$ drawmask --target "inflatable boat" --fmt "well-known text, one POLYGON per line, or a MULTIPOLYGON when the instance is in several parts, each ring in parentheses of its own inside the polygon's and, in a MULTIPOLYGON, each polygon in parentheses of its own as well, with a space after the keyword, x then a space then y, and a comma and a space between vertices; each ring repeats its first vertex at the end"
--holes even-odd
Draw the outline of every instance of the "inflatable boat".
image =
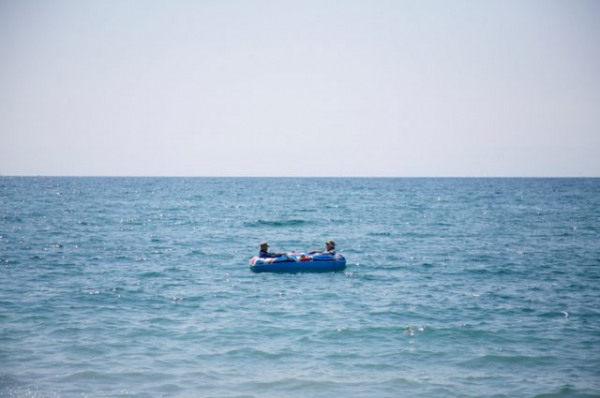
POLYGON ((283 272, 287 273, 308 272, 330 272, 341 271, 346 268, 346 261, 343 255, 337 253, 333 254, 315 254, 311 255, 303 253, 288 253, 287 255, 273 258, 267 258, 253 257, 250 261, 250 269, 254 272, 283 272))

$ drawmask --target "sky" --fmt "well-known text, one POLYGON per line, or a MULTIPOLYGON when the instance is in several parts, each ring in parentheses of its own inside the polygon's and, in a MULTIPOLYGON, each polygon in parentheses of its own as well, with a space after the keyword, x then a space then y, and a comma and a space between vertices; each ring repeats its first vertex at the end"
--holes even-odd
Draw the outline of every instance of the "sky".
POLYGON ((0 0, 0 175, 105 176, 287 176, 430 177, 600 177, 600 2, 595 0, 333 1, 72 0, 0 0))

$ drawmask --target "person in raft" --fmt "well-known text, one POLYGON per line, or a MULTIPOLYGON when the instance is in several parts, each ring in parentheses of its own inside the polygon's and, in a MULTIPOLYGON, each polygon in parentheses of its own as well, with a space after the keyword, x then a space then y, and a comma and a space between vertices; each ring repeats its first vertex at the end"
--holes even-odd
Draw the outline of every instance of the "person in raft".
POLYGON ((326 248, 325 252, 321 250, 317 250, 309 251, 308 255, 309 254, 327 254, 334 255, 335 253, 335 242, 331 240, 329 240, 325 242, 326 248))
POLYGON ((271 246, 266 241, 262 241, 260 245, 260 251, 258 255, 259 258, 272 258, 284 256, 287 254, 285 253, 280 253, 268 252, 268 248, 271 246))

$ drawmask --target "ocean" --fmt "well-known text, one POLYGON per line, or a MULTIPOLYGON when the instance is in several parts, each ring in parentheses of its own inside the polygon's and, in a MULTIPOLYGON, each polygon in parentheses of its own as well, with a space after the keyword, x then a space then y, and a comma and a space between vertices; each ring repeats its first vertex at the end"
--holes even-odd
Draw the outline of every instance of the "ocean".
POLYGON ((600 179, 218 178, 40 178, 0 177, 0 397, 326 397, 600 397, 600 179), (320 250, 330 238, 347 260, 347 270, 338 273, 256 274, 249 270, 249 259, 258 253, 260 241, 268 240, 273 251, 320 250))

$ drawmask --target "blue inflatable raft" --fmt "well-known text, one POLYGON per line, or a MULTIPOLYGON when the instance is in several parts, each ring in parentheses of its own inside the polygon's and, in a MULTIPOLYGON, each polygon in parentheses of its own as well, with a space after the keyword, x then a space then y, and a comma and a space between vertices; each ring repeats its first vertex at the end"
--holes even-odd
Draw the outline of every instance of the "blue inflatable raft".
POLYGON ((284 256, 273 258, 265 258, 253 257, 250 261, 250 269, 254 272, 282 272, 287 273, 310 272, 330 272, 341 271, 346 268, 346 261, 343 255, 338 253, 332 254, 320 254, 308 255, 304 253, 290 253, 284 256))

